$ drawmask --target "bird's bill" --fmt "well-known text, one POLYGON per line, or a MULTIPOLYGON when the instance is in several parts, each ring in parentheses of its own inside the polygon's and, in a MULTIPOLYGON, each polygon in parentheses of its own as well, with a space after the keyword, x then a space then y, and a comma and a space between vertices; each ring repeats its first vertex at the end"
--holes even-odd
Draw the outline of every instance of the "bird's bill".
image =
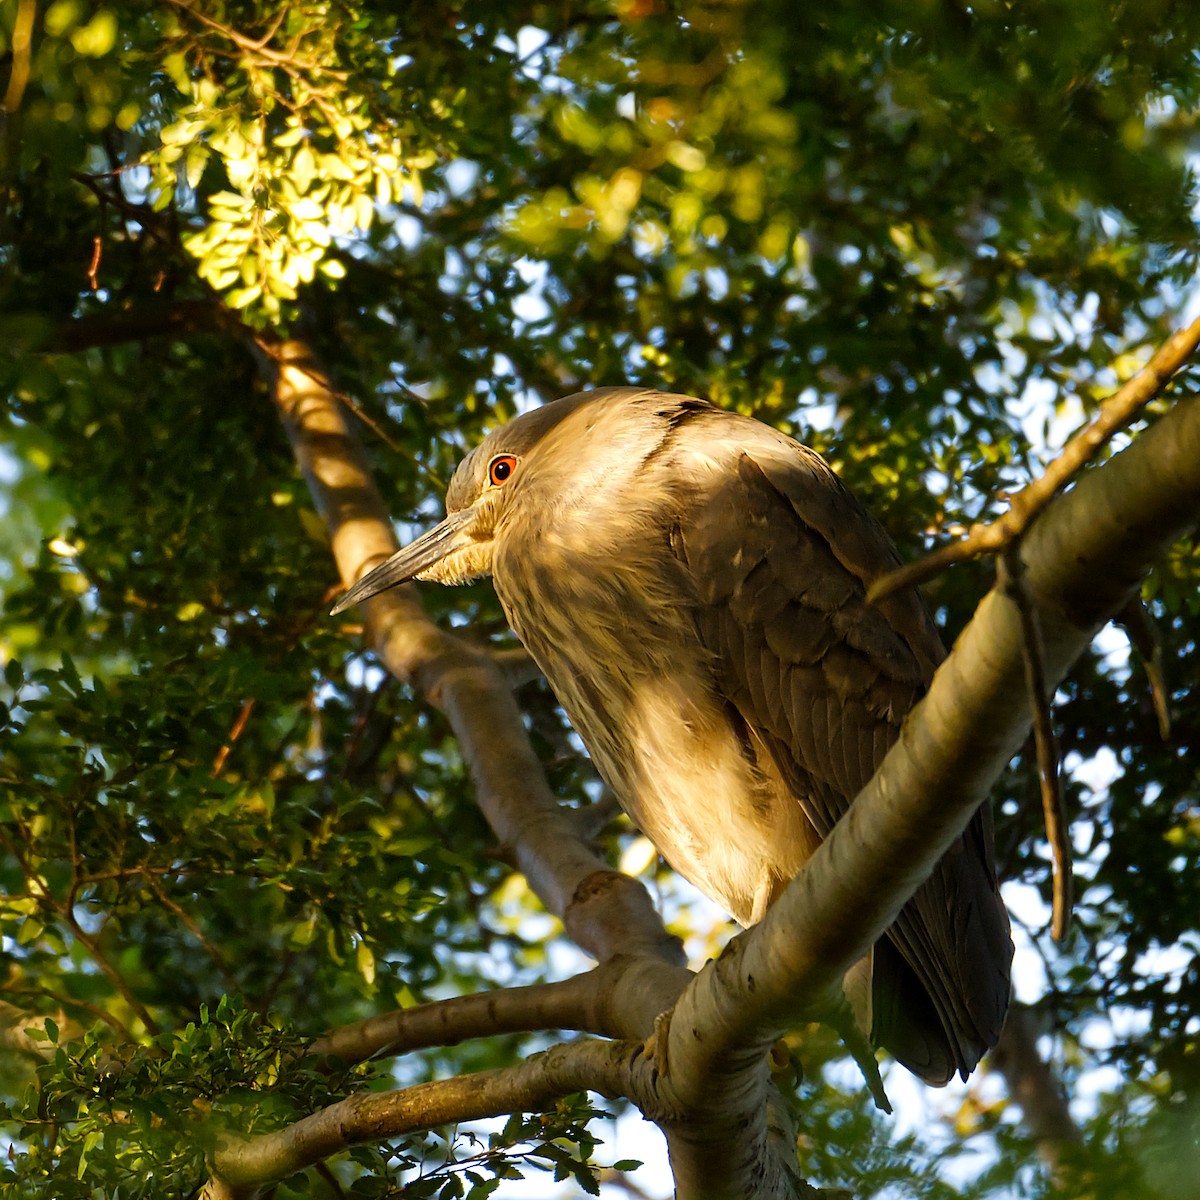
POLYGON ((330 612, 336 615, 357 604, 383 592, 424 575, 452 554, 470 544, 471 540, 469 528, 475 515, 472 508, 468 507, 448 516, 441 522, 390 557, 363 577, 340 598, 330 612))

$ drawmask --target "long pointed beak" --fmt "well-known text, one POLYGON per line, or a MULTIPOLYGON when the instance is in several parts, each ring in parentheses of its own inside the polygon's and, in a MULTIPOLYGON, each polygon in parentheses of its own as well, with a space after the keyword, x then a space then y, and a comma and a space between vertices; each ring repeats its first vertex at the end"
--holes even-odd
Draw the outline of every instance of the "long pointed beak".
POLYGON ((363 577, 339 599, 330 614, 336 615, 371 597, 419 577, 470 541, 467 530, 475 515, 473 507, 467 507, 447 516, 444 520, 403 548, 363 577))

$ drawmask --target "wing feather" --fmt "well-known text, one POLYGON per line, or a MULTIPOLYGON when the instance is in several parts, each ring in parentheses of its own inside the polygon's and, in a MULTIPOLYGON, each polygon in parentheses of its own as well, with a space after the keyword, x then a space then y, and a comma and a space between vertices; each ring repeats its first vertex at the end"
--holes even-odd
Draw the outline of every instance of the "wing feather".
MULTIPOLYGON (((887 535, 814 453, 754 423, 708 410, 695 418, 711 430, 706 471, 692 471, 705 483, 688 497, 672 541, 695 586, 698 634, 713 656, 719 688, 768 751, 818 836, 825 837, 876 770, 945 653, 933 622, 916 590, 900 591, 875 607, 864 598, 870 582, 900 561, 887 535)), ((1012 945, 993 867, 989 815, 981 811, 926 884, 913 896, 886 937, 895 949, 877 947, 874 985, 876 1038, 931 1083, 945 1082, 957 1069, 965 1075, 998 1037, 1007 1004, 1012 945)))

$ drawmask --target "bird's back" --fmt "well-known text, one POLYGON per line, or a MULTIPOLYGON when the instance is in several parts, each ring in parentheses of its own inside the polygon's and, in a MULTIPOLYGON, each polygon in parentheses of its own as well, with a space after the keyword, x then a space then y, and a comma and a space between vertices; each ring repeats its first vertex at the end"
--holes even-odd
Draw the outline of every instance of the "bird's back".
MULTIPOLYGON (((924 692, 945 652, 931 617, 916 589, 906 589, 873 606, 865 598, 870 583, 900 563, 887 534, 816 454, 759 423, 716 410, 696 413, 687 438, 678 437, 676 474, 696 482, 683 505, 677 552, 686 561, 697 592, 696 621, 700 639, 714 654, 720 690, 760 741, 818 835, 823 838, 874 774, 896 738, 904 717, 924 692)), ((871 1036, 928 1083, 945 1083, 957 1070, 965 1076, 998 1037, 1007 1010, 1012 943, 993 863, 990 810, 984 806, 875 948, 872 966, 871 1036)))

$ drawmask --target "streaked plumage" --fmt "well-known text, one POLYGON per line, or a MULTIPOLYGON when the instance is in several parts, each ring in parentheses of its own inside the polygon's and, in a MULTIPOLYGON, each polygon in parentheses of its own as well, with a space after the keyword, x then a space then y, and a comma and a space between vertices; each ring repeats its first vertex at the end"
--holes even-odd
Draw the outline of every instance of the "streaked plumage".
MULTIPOLYGON (((494 432, 461 463, 447 493, 448 520, 360 582, 340 608, 416 575, 451 583, 490 572, 509 621, 543 672, 622 805, 672 866, 744 924, 754 923, 870 779, 945 652, 932 621, 916 591, 901 591, 875 607, 865 602, 866 585, 899 562, 889 538, 816 454, 766 426, 687 397, 616 387, 571 396, 526 414, 494 432)), ((873 1038, 923 1079, 936 1084, 970 1070, 998 1037, 1008 1002, 1011 941, 992 861, 990 817, 984 809, 864 962, 847 976, 847 993, 873 1038)))

